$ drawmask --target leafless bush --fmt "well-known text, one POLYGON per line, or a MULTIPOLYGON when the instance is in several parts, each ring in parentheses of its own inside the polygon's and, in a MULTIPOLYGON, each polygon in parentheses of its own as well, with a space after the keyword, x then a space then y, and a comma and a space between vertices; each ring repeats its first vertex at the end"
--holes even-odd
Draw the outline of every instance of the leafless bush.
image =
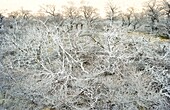
POLYGON ((162 42, 158 41, 152 42, 146 36, 129 35, 124 28, 114 27, 104 34, 104 32, 96 33, 88 30, 78 31, 80 32, 73 31, 68 33, 58 32, 54 25, 47 26, 41 21, 36 21, 35 25, 31 25, 31 28, 27 28, 25 33, 21 34, 6 34, 1 44, 0 64, 1 76, 0 93, 2 97, 0 103, 6 109, 10 110, 25 109, 23 110, 31 109, 35 109, 39 110, 43 109, 76 110, 80 109, 83 110, 98 110, 103 109, 107 110, 132 109, 136 110, 141 109, 157 110, 161 109, 168 110, 170 105, 169 98, 170 89, 169 84, 170 78, 169 74, 170 70, 170 44, 167 42, 162 42))

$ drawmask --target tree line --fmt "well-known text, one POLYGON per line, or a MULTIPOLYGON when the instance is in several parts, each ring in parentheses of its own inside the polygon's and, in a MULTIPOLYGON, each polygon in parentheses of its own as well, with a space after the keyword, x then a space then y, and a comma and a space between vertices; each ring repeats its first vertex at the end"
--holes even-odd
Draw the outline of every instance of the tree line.
MULTIPOLYGON (((72 27, 75 22, 78 23, 83 22, 86 27, 92 27, 92 25, 99 21, 101 22, 105 20, 108 20, 111 26, 115 24, 115 22, 119 22, 119 25, 130 28, 132 30, 141 30, 141 28, 145 31, 149 33, 154 33, 157 35, 165 36, 169 38, 170 36, 170 1, 168 0, 149 0, 144 4, 143 9, 141 12, 137 12, 137 10, 133 7, 129 7, 126 12, 122 12, 121 9, 118 8, 117 4, 112 3, 112 1, 107 4, 105 8, 106 15, 106 19, 102 18, 99 13, 97 8, 94 7, 87 4, 81 4, 81 6, 75 6, 73 2, 69 2, 68 5, 62 6, 63 10, 59 12, 56 5, 45 5, 41 6, 39 11, 36 16, 32 15, 30 10, 24 10, 23 8, 17 11, 15 11, 8 13, 8 18, 15 19, 13 20, 20 19, 20 22, 25 21, 23 20, 28 21, 33 18, 44 19, 44 23, 51 22, 55 23, 55 25, 60 26, 66 23, 72 28, 72 27)), ((3 14, 0 14, 0 28, 2 28, 3 22, 4 17, 3 14)))

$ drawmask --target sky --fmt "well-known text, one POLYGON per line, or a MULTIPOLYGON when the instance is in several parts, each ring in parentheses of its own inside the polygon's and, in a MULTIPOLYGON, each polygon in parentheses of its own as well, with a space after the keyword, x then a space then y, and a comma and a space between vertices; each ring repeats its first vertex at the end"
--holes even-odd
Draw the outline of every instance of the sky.
MULTIPOLYGON (((21 9, 21 7, 24 9, 30 10, 34 12, 38 11, 40 8, 40 6, 42 6, 46 4, 54 4, 58 7, 57 10, 60 11, 62 6, 65 5, 67 5, 69 1, 73 1, 75 6, 76 5, 79 6, 81 1, 83 0, 0 0, 0 9, 1 13, 2 11, 7 9, 9 11, 14 11, 20 9, 21 9)), ((106 4, 110 1, 111 1, 119 7, 120 7, 120 10, 125 12, 125 10, 129 7, 133 7, 139 10, 141 10, 143 5, 143 1, 144 2, 148 0, 84 0, 86 3, 87 4, 92 6, 96 8, 98 8, 99 12, 101 15, 102 16, 104 15, 105 11, 106 4)))

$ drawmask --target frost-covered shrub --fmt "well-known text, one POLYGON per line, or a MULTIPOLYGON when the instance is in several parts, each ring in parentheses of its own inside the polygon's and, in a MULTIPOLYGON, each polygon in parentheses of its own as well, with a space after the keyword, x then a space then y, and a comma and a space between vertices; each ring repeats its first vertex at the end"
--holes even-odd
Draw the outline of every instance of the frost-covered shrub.
POLYGON ((135 35, 127 33, 127 30, 119 27, 112 27, 106 32, 101 32, 86 30, 79 31, 75 30, 68 32, 63 31, 61 26, 59 33, 57 29, 54 25, 47 26, 42 22, 36 21, 34 25, 28 25, 28 27, 24 33, 16 34, 18 33, 1 35, 4 39, 1 44, 1 63, 0 68, 2 68, 1 73, 1 81, 4 81, 0 85, 0 89, 2 96, 2 100, 5 100, 0 104, 5 108, 10 110, 25 109, 48 109, 46 108, 59 110, 98 110, 102 109, 111 110, 128 110, 132 109, 137 110, 142 109, 157 110, 161 109, 168 110, 170 105, 169 101, 170 97, 169 95, 170 91, 169 87, 170 75, 169 77, 170 67, 170 45, 168 41, 162 42, 157 39, 152 41, 144 35, 135 35))

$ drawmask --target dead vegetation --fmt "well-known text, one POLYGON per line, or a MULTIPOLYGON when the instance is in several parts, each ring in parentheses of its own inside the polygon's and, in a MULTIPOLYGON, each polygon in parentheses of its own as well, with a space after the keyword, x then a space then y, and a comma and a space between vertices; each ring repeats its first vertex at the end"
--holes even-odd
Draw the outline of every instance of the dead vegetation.
POLYGON ((129 34, 126 30, 121 27, 114 27, 105 32, 98 33, 97 31, 92 33, 88 29, 88 35, 86 30, 74 31, 67 33, 62 32, 56 33, 57 29, 53 27, 44 28, 44 24, 39 23, 39 25, 31 25, 32 28, 26 28, 26 30, 16 30, 14 34, 9 33, 1 34, 0 75, 0 106, 5 109, 12 110, 32 110, 102 110, 159 110, 161 109, 168 110, 170 106, 170 75, 169 77, 170 69, 170 43, 148 37, 144 34, 129 34))

